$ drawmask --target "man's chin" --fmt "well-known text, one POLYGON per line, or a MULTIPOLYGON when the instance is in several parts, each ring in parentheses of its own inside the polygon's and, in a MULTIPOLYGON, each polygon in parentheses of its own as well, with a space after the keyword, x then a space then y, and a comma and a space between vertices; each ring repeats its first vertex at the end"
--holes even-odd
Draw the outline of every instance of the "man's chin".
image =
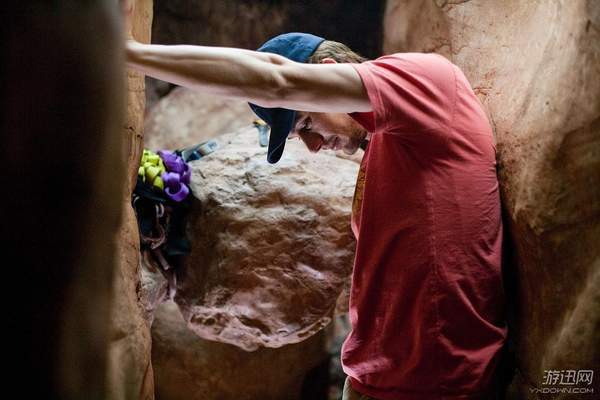
POLYGON ((356 153, 358 149, 358 146, 351 145, 353 146, 346 146, 342 147, 342 151, 346 154, 348 155, 352 155, 356 153))
POLYGON ((352 140, 351 140, 342 147, 343 152, 348 155, 352 155, 356 153, 360 147, 361 141, 362 140, 357 140, 356 138, 352 138, 352 140))

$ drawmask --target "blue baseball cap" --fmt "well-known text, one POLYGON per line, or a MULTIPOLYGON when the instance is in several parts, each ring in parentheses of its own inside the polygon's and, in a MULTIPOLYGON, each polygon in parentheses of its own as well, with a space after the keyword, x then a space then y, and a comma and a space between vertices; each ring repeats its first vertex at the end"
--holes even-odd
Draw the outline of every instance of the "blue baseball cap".
MULTIPOLYGON (((258 117, 265 121, 270 127, 270 133, 267 156, 268 162, 273 164, 279 161, 283 152, 286 141, 289 133, 292 129, 296 118, 296 111, 283 108, 266 108, 250 103, 250 107, 258 117)), ((297 62, 306 62, 318 47, 325 39, 311 34, 294 32, 280 35, 273 38, 264 43, 257 51, 273 53, 280 55, 297 62)))

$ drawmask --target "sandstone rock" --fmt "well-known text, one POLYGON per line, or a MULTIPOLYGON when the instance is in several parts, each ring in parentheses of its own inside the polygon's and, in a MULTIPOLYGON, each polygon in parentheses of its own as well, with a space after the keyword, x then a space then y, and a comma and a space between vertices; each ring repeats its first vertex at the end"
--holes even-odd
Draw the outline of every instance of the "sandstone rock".
MULTIPOLYGON (((132 70, 127 70, 127 118, 122 130, 122 144, 126 155, 127 185, 120 201, 124 216, 118 235, 117 244, 118 266, 113 283, 113 302, 109 356, 108 381, 110 399, 137 399, 148 400, 154 398, 152 367, 150 359, 151 353, 150 323, 145 318, 145 311, 141 304, 139 291, 141 275, 139 250, 139 240, 137 222, 131 204, 131 196, 137 174, 142 147, 142 133, 145 103, 144 76, 132 70)), ((136 0, 134 5, 133 24, 133 36, 141 42, 149 42, 150 29, 152 18, 152 0, 136 0)))
POLYGON ((262 348, 253 352, 247 352, 231 345, 204 340, 188 329, 177 306, 172 301, 161 305, 156 311, 152 331, 153 343, 152 356, 155 374, 157 399, 166 400, 299 400, 304 380, 308 371, 328 356, 325 350, 325 337, 326 331, 322 331, 302 342, 275 349, 262 348))
MULTIPOLYGON (((386 4, 384 52, 407 51, 436 51, 448 57, 464 71, 487 110, 497 138, 500 181, 510 236, 515 244, 517 265, 507 266, 507 279, 508 297, 517 307, 510 316, 511 333, 514 337, 518 367, 521 373, 512 388, 518 398, 539 398, 529 391, 530 385, 541 386, 545 370, 598 369, 600 332, 597 328, 600 318, 598 296, 591 290, 600 273, 598 240, 600 233, 600 60, 600 3, 590 0, 557 1, 551 2, 516 0, 497 2, 471 1, 467 2, 441 1, 391 0, 386 4)), ((596 379, 595 390, 600 390, 596 379)))
POLYGON ((246 102, 223 98, 208 97, 204 93, 180 87, 174 90, 156 104, 147 114, 144 124, 144 147, 155 150, 166 149, 172 150, 200 143, 224 133, 232 132, 244 126, 251 124, 256 117, 246 102))
POLYGON ((3 256, 3 292, 10 304, 5 320, 3 359, 9 366, 3 374, 6 383, 16 389, 15 397, 27 399, 107 399, 106 370, 112 290, 111 283, 116 267, 115 236, 122 217, 119 207, 124 188, 124 170, 119 129, 124 119, 124 91, 122 41, 114 8, 109 2, 96 0, 85 1, 66 0, 51 4, 40 2, 6 2, 2 4, 3 27, 0 31, 3 52, 0 131, 0 148, 2 163, 0 208, 1 212, 0 236, 3 256))
POLYGON ((175 301, 180 307, 190 329, 203 338, 233 344, 248 351, 262 347, 276 347, 305 340, 329 323, 335 310, 336 300, 349 280, 353 261, 354 243, 349 224, 351 203, 358 166, 356 162, 336 157, 332 154, 310 154, 299 141, 290 141, 279 164, 273 165, 266 162, 266 148, 259 147, 257 130, 251 126, 235 133, 219 137, 222 149, 190 164, 193 171, 191 187, 197 199, 190 220, 193 248, 180 274, 175 301))
POLYGON ((145 312, 145 318, 151 326, 152 325, 156 308, 161 304, 169 300, 169 291, 168 281, 160 270, 159 264, 152 257, 150 251, 144 251, 141 255, 141 273, 140 300, 145 312))

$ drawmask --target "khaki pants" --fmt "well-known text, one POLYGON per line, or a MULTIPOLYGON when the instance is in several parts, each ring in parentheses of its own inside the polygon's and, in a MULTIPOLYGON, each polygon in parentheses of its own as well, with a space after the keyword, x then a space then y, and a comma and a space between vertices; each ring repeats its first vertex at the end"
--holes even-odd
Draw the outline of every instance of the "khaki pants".
MULTIPOLYGON (((345 381, 341 400, 376 400, 378 399, 361 394, 356 391, 351 387, 350 378, 347 376, 345 381)), ((488 395, 479 395, 471 398, 473 399, 484 400, 482 399, 491 400, 499 400, 500 396, 496 394, 488 395)))
POLYGON ((342 399, 340 400, 377 400, 373 398, 366 395, 361 394, 357 392, 351 387, 350 378, 347 376, 345 381, 343 390, 342 399))

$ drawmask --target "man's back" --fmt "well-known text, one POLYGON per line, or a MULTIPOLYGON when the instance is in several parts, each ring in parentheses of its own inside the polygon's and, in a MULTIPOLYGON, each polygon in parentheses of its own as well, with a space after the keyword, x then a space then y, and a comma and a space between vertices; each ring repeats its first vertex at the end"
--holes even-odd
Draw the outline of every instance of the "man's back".
POLYGON ((479 102, 461 71, 441 56, 430 54, 404 53, 384 57, 355 66, 363 81, 373 108, 373 113, 350 114, 371 132, 370 141, 362 162, 353 211, 352 226, 358 241, 350 300, 350 317, 353 328, 344 344, 342 358, 344 370, 351 378, 352 386, 362 393, 381 399, 407 399, 476 398, 488 389, 506 334, 503 291, 500 271, 502 230, 499 195, 495 167, 495 150, 491 129, 479 102))

